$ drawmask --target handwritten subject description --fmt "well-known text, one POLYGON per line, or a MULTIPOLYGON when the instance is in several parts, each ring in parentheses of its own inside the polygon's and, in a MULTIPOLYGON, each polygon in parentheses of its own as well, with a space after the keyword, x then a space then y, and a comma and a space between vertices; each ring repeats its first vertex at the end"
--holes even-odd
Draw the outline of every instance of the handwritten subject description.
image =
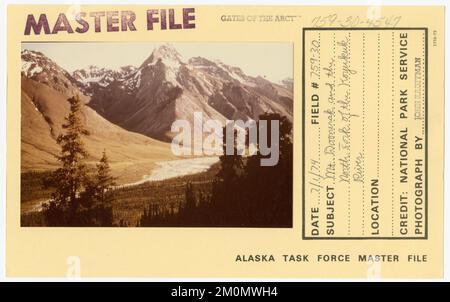
POLYGON ((303 239, 393 239, 427 239, 427 29, 421 28, 304 28, 303 33, 303 182, 303 239))

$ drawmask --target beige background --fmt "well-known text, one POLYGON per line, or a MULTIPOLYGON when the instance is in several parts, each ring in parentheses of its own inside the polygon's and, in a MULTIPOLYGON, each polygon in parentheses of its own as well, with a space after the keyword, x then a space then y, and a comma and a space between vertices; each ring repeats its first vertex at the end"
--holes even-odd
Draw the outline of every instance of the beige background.
POLYGON ((28 6, 8 6, 7 145, 7 276, 35 276, 62 277, 71 272, 67 262, 69 256, 77 256, 80 260, 80 272, 82 277, 120 277, 127 276, 142 277, 303 277, 308 278, 343 277, 364 278, 376 271, 378 276, 384 278, 396 278, 443 277, 443 172, 444 26, 444 7, 384 7, 369 10, 363 7, 196 7, 196 30, 146 31, 145 12, 151 6, 82 6, 81 11, 118 10, 124 9, 136 11, 136 32, 101 33, 69 34, 23 36, 27 14, 46 13, 49 20, 55 20, 58 13, 68 11, 68 6, 28 6), (20 228, 20 50, 22 41, 139 41, 240 42, 292 42, 294 46, 294 122, 294 225, 292 229, 194 228, 20 228), (358 16, 365 20, 372 11, 380 12, 381 16, 401 16, 401 22, 396 26, 429 27, 429 80, 428 105, 429 129, 429 240, 379 240, 349 241, 327 240, 301 240, 301 53, 302 27, 312 25, 313 18, 335 13, 343 20, 350 16, 358 16), (403 261, 399 263, 383 263, 379 266, 372 266, 354 260, 350 263, 283 263, 281 254, 309 254, 312 261, 317 254, 350 254, 353 259, 359 254, 399 254, 403 261), (220 16, 233 14, 254 15, 293 15, 302 16, 294 22, 220 22, 220 16), (236 254, 273 254, 278 260, 274 263, 235 263, 236 254), (428 254, 428 263, 409 263, 405 261, 406 254, 428 254))

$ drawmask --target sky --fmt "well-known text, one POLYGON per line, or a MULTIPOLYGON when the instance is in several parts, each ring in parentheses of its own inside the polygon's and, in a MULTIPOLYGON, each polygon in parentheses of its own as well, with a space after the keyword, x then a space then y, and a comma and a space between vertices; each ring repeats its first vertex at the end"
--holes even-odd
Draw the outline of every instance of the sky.
MULTIPOLYGON (((247 43, 171 43, 183 57, 186 62, 190 57, 200 56, 212 60, 219 60, 226 64, 239 67, 248 75, 265 77, 269 80, 277 82, 288 77, 293 78, 293 45, 289 43, 266 43, 261 42, 247 43)), ((129 65, 139 66, 144 60, 148 58, 153 50, 165 43, 120 43, 112 42, 98 43, 62 43, 22 43, 22 49, 26 49, 40 51, 69 72, 92 65, 113 69, 118 69, 122 66, 129 65)))

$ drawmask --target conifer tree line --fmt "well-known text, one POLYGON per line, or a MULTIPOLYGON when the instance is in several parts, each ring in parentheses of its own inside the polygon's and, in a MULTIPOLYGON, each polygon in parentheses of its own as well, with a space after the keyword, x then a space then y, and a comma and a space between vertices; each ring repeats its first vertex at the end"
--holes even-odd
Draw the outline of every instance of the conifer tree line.
MULTIPOLYGON (((242 227, 292 227, 293 152, 292 137, 292 124, 286 117, 273 113, 265 113, 258 118, 267 121, 277 120, 279 124, 279 160, 276 166, 260 166, 263 156, 258 152, 254 155, 246 157, 239 155, 235 150, 234 155, 221 155, 219 171, 212 181, 212 189, 202 190, 189 181, 185 184, 184 195, 179 202, 167 204, 163 201, 145 204, 137 225, 142 227, 169 226, 242 227)), ((82 104, 78 95, 68 99, 70 111, 62 126, 63 132, 56 140, 61 149, 57 157, 60 166, 44 179, 44 187, 53 189, 50 200, 44 204, 42 212, 47 226, 96 226, 100 227, 119 226, 135 226, 136 222, 132 224, 128 221, 121 220, 117 225, 113 220, 113 210, 115 178, 112 176, 106 151, 104 150, 94 172, 88 170, 85 162, 89 155, 82 139, 89 135, 82 122, 81 117, 82 104)), ((226 149, 226 136, 225 134, 223 148, 226 149)))
POLYGON ((68 98, 70 106, 70 111, 62 126, 64 133, 58 136, 56 142, 61 147, 60 154, 56 157, 61 166, 54 171, 44 181, 44 187, 54 188, 50 201, 43 206, 43 213, 48 226, 112 226, 113 222, 112 200, 113 196, 110 188, 116 184, 111 174, 108 158, 104 149, 101 159, 96 166, 96 171, 93 176, 88 172, 85 161, 89 155, 84 146, 83 137, 89 135, 81 120, 81 112, 82 104, 78 95, 68 98))
MULTIPOLYGON (((263 157, 259 151, 254 156, 244 157, 238 154, 234 143, 235 150, 234 155, 221 155, 220 160, 220 169, 216 176, 210 193, 199 190, 195 190, 191 183, 186 183, 185 194, 185 202, 168 208, 162 203, 152 203, 146 206, 139 222, 139 226, 178 226, 231 227, 292 227, 293 159, 292 124, 286 117, 273 113, 265 113, 260 116, 259 120, 271 121, 275 120, 279 121, 280 129, 279 153, 280 155, 278 164, 274 166, 261 166, 260 162, 263 157)), ((226 136, 224 132, 223 148, 226 149, 226 136)))

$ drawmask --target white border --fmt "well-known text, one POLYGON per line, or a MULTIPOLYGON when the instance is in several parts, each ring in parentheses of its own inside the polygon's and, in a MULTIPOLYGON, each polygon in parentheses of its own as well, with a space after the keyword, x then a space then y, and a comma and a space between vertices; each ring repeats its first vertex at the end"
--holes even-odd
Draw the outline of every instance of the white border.
MULTIPOLYGON (((6 53, 7 45, 7 25, 6 12, 8 4, 61 4, 66 5, 78 3, 83 4, 135 4, 156 5, 179 4, 207 5, 311 5, 311 1, 295 0, 282 0, 278 1, 270 0, 197 0, 183 1, 169 0, 165 1, 135 0, 130 1, 118 0, 50 0, 42 1, 20 0, 5 0, 1 8, 0 17, 3 26, 0 41, 0 136, 0 256, 0 282, 5 281, 73 281, 73 279, 61 278, 6 278, 5 271, 6 237, 6 112, 6 91, 7 57, 6 53)), ((246 281, 250 282, 257 281, 276 281, 280 282, 299 281, 371 281, 366 279, 286 279, 226 278, 84 278, 76 280, 81 282, 100 281, 163 281, 170 282, 179 281, 183 282, 194 281, 200 282, 211 281, 246 281)), ((448 177, 444 177, 444 280, 437 280, 383 279, 378 281, 450 281, 450 199, 446 198, 450 193, 450 184, 448 177)), ((448 7, 445 0, 436 0, 420 1, 416 0, 398 1, 372 0, 360 1, 356 0, 346 1, 333 1, 315 0, 313 4, 318 5, 442 5, 448 7)), ((449 159, 450 153, 449 148, 445 148, 445 164, 444 175, 448 176, 450 169, 449 159)), ((445 51, 449 46, 450 34, 449 23, 446 17, 445 26, 445 51)), ((450 117, 450 105, 446 92, 445 97, 445 121, 450 117)), ((450 131, 448 123, 445 123, 445 141, 450 141, 450 131)), ((445 77, 445 90, 450 87, 449 77, 445 77)), ((449 70, 449 61, 445 59, 445 75, 449 70)))

